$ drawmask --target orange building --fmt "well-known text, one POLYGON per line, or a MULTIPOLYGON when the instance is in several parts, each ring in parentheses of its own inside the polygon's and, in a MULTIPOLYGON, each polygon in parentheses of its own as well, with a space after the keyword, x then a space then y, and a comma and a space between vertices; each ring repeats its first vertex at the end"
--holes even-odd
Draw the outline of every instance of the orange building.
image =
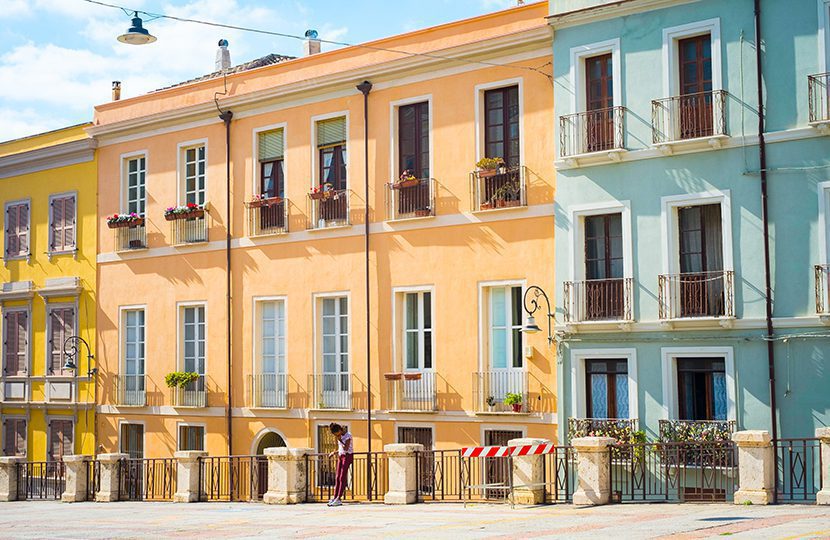
MULTIPOLYGON (((544 337, 521 334, 523 289, 535 283, 552 293, 554 244, 553 111, 546 1, 347 48, 293 58, 271 56, 160 91, 98 106, 90 133, 99 141, 99 214, 136 213, 113 227, 101 220, 98 260, 98 355, 103 388, 98 434, 104 449, 149 457, 166 456, 178 449, 204 449, 215 455, 260 453, 267 446, 327 448, 322 428, 334 420, 352 429, 357 451, 366 451, 370 410, 373 450, 385 443, 417 441, 437 449, 503 441, 516 436, 555 437, 556 354, 544 337), (492 172, 473 172, 485 156, 505 161, 492 172), (521 401, 519 413, 504 403, 509 394, 521 401)), ((320 46, 312 38, 305 46, 313 54, 320 46)))

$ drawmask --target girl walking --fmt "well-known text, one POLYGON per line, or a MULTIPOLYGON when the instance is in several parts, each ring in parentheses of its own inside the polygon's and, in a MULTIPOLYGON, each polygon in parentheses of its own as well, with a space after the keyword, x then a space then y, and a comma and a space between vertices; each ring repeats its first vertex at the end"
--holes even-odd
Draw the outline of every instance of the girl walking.
POLYGON ((337 423, 331 423, 329 427, 331 432, 337 440, 338 446, 337 451, 330 454, 333 458, 336 452, 337 458, 335 486, 334 497, 329 501, 328 506, 338 506, 342 505, 341 499, 347 486, 349 470, 353 462, 353 442, 352 435, 337 423))

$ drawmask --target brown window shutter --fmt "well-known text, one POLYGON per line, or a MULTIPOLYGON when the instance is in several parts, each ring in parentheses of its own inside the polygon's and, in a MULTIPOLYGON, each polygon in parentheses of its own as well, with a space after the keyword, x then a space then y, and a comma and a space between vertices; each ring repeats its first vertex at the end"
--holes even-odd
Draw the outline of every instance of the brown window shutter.
POLYGON ((3 454, 6 456, 12 456, 14 448, 14 440, 15 436, 14 423, 12 420, 6 419, 3 422, 3 454))
POLYGON ((27 356, 28 334, 28 313, 24 311, 17 311, 16 324, 17 333, 16 340, 17 362, 17 373, 24 374, 27 372, 28 365, 27 356))
POLYGON ((65 198, 64 199, 64 236, 63 241, 64 249, 70 250, 76 248, 76 234, 75 211, 76 201, 74 196, 70 196, 65 198))
POLYGON ((22 419, 16 419, 16 445, 17 455, 26 456, 27 452, 26 443, 26 420, 22 419))
POLYGON ((17 318, 18 312, 6 312, 4 315, 4 330, 5 342, 4 340, 5 353, 4 372, 8 375, 16 375, 19 369, 18 362, 18 352, 17 339, 18 335, 17 326, 17 318))
POLYGON ((18 253, 22 255, 29 253, 29 208, 27 203, 19 205, 18 212, 18 245, 19 249, 18 253))
POLYGON ((50 247, 50 251, 63 251, 63 230, 64 226, 63 221, 63 199, 53 199, 51 202, 51 214, 50 247))
POLYGON ((5 242, 5 250, 7 256, 14 256, 18 254, 19 250, 18 235, 17 231, 18 227, 18 205, 12 205, 7 208, 6 212, 7 216, 5 242))

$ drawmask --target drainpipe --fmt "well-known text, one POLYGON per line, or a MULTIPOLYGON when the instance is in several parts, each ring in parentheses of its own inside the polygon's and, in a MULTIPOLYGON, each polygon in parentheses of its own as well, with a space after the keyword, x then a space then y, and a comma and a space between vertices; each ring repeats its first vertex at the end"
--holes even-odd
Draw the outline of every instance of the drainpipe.
POLYGON ((232 111, 228 110, 220 113, 219 118, 225 123, 226 147, 226 244, 225 248, 226 254, 226 321, 227 343, 227 407, 226 411, 228 456, 233 455, 232 448, 232 398, 233 394, 232 375, 232 302, 231 287, 232 283, 231 262, 231 163, 230 155, 231 147, 230 137, 231 129, 232 111))

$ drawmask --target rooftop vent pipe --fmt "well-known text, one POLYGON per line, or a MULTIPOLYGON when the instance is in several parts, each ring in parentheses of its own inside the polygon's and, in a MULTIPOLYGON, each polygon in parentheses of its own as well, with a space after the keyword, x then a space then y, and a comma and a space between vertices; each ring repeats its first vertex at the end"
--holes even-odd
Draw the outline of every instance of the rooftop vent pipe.
POLYGON ((223 71, 229 69, 231 66, 230 54, 228 48, 229 42, 225 39, 220 39, 218 43, 219 49, 217 50, 215 62, 215 71, 223 71))
POLYGON ((308 56, 320 53, 321 51, 321 43, 318 37, 318 31, 310 29, 305 32, 306 39, 304 43, 304 56, 308 56))
POLYGON ((112 101, 116 101, 120 100, 121 94, 121 82, 119 81, 112 81, 112 101))

